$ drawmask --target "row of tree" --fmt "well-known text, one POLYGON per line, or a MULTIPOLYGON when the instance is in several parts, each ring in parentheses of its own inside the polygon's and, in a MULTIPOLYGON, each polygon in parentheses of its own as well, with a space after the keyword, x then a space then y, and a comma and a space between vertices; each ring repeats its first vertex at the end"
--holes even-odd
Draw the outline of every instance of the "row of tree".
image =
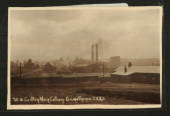
POLYGON ((90 63, 82 59, 77 59, 73 62, 75 63, 71 65, 66 65, 61 58, 59 61, 57 61, 54 63, 47 62, 42 64, 37 63, 32 61, 32 59, 28 59, 27 61, 21 62, 18 61, 14 62, 12 60, 10 67, 11 65, 10 69, 11 67, 11 74, 14 75, 18 75, 20 73, 25 74, 23 73, 35 72, 36 70, 40 72, 55 73, 60 73, 58 74, 65 73, 70 73, 74 71, 75 70, 76 70, 73 65, 85 63, 90 63))

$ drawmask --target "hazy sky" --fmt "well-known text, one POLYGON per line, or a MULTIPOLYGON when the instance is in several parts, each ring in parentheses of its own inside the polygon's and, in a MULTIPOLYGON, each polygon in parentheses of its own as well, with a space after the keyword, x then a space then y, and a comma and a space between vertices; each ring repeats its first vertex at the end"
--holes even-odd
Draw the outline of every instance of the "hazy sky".
POLYGON ((124 58, 159 58, 160 54, 160 30, 161 26, 160 21, 160 16, 161 12, 158 8, 129 8, 111 7, 107 8, 95 7, 88 8, 84 7, 70 7, 65 9, 61 7, 56 9, 47 10, 10 10, 9 27, 10 36, 11 42, 11 60, 25 60, 29 58, 42 61, 47 60, 53 60, 57 58, 64 57, 74 58, 77 57, 87 58, 91 59, 91 43, 99 43, 99 59, 103 58, 100 56, 107 58, 111 56, 120 56, 124 58))

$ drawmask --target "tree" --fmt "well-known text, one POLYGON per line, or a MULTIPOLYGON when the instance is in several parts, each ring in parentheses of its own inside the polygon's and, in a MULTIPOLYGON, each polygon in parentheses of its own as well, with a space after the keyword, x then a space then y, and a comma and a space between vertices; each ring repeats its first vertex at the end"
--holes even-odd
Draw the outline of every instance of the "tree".
POLYGON ((24 68, 31 70, 35 68, 35 65, 32 61, 32 59, 28 59, 28 61, 24 64, 24 68))
POLYGON ((46 72, 56 72, 56 67, 52 65, 48 62, 44 65, 43 70, 46 72))

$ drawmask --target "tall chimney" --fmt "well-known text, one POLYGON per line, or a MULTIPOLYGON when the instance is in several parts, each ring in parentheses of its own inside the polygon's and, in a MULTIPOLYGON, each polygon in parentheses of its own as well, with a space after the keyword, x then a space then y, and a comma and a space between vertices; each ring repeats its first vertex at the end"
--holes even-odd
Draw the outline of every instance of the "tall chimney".
POLYGON ((94 62, 94 44, 92 44, 92 48, 91 51, 92 49, 91 53, 92 51, 91 59, 92 57, 92 62, 94 62))
POLYGON ((96 62, 98 62, 98 44, 96 44, 96 62))

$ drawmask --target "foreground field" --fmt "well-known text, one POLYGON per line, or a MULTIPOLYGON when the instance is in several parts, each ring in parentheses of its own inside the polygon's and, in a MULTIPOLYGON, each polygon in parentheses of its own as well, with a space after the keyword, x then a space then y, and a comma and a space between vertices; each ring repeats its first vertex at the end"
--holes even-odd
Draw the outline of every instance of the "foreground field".
POLYGON ((96 76, 77 78, 79 77, 71 78, 65 78, 57 77, 49 78, 51 77, 43 78, 28 78, 24 79, 14 78, 11 79, 11 103, 14 104, 115 104, 113 105, 122 104, 128 105, 131 104, 160 104, 160 78, 158 73, 135 73, 135 74, 120 76, 116 75, 112 75, 112 77, 94 77, 96 76))

